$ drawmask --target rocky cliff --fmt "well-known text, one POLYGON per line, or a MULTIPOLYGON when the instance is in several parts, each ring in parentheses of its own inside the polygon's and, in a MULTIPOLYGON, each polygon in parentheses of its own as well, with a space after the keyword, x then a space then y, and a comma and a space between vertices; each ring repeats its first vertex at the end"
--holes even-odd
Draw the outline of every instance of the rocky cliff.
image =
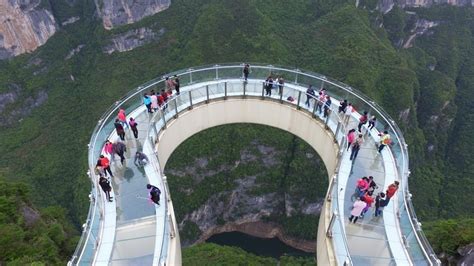
POLYGON ((447 4, 457 6, 474 6, 474 0, 378 0, 378 9, 384 13, 390 11, 394 5, 396 5, 402 8, 409 7, 427 7, 438 4, 447 4))
POLYGON ((4 59, 25 53, 33 51, 38 47, 42 45, 57 31, 58 27, 56 22, 51 12, 41 6, 41 0, 0 0, 0 59, 4 59))
POLYGON ((129 24, 139 21, 143 18, 157 13, 168 8, 170 4, 170 0, 100 0, 96 0, 95 2, 99 14, 102 19, 104 28, 109 29, 120 25, 129 24))

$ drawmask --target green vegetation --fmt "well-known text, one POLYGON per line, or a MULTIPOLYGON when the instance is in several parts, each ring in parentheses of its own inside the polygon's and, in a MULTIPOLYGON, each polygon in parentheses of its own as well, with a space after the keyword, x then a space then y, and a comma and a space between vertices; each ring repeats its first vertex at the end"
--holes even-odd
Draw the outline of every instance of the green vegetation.
POLYGON ((40 211, 34 208, 31 202, 32 197, 38 194, 29 190, 26 184, 14 182, 7 182, 0 177, 0 262, 15 265, 37 264, 38 265, 63 265, 72 253, 78 240, 77 233, 70 225, 66 218, 64 210, 58 207, 49 207, 40 211))
MULTIPOLYGON (((7 116, 21 107, 31 107, 28 98, 44 90, 48 95, 48 101, 20 121, 0 129, 0 174, 10 181, 19 180, 27 182, 37 193, 32 201, 39 206, 60 206, 66 209, 67 218, 78 227, 83 223, 89 205, 87 194, 91 188, 86 175, 86 147, 97 120, 106 108, 132 88, 163 73, 195 65, 245 61, 278 64, 316 71, 345 82, 369 95, 389 112, 405 133, 410 153, 410 186, 418 216, 424 221, 451 218, 473 217, 474 211, 471 198, 473 194, 474 155, 470 149, 474 146, 473 103, 474 99, 473 8, 443 6, 426 9, 413 9, 417 17, 409 15, 396 8, 387 14, 374 11, 376 0, 361 1, 361 8, 355 9, 353 1, 217 0, 175 0, 168 10, 134 24, 105 31, 95 15, 94 0, 78 1, 72 6, 62 1, 42 1, 42 5, 51 5, 54 14, 61 23, 71 16, 81 16, 79 21, 64 27, 37 51, 0 63, 0 93, 8 92, 11 83, 22 87, 19 101, 7 107, 0 115, 7 116), (102 49, 112 35, 143 26, 156 30, 165 29, 165 35, 156 42, 125 53, 103 54, 102 49), (398 44, 399 39, 407 37, 418 17, 441 23, 414 41, 412 48, 402 49, 398 44), (82 43, 86 46, 76 55, 65 61, 68 52, 82 43)), ((19 253, 11 252, 4 260, 10 261, 19 258, 19 253)), ((232 182, 222 181, 219 189, 226 189, 232 182)))
MULTIPOLYGON (((323 162, 314 150, 306 143, 292 134, 272 127, 250 124, 233 124, 211 128, 194 135, 181 144, 173 153, 167 163, 165 171, 173 198, 175 213, 179 224, 183 221, 186 215, 198 209, 212 197, 219 194, 219 202, 228 203, 231 199, 233 190, 237 190, 239 200, 243 198, 263 196, 277 191, 275 212, 266 217, 266 221, 279 223, 289 235, 312 240, 316 238, 318 215, 303 215, 297 205, 292 207, 298 212, 287 218, 287 200, 297 204, 302 201, 310 203, 317 203, 322 201, 328 186, 328 175, 323 162), (248 177, 255 177, 255 183, 248 188, 237 188, 240 180, 247 180, 248 177)), ((201 230, 193 222, 185 221, 182 231, 181 239, 196 239, 201 230)), ((222 224, 236 217, 240 217, 254 210, 242 201, 231 217, 224 219, 219 216, 217 222, 222 224)), ((250 201, 252 205, 256 203, 250 201)))
POLYGON ((183 265, 280 265, 284 266, 305 265, 305 266, 316 265, 313 258, 284 256, 281 257, 279 262, 272 258, 260 257, 247 252, 239 248, 226 246, 222 246, 210 243, 205 243, 192 246, 183 250, 183 265))
POLYGON ((456 255, 458 247, 462 247, 474 242, 474 219, 462 219, 456 220, 451 219, 447 220, 443 220, 434 222, 427 223, 423 225, 424 230, 427 236, 430 240, 430 242, 435 251, 439 254, 443 252, 449 255, 456 255))

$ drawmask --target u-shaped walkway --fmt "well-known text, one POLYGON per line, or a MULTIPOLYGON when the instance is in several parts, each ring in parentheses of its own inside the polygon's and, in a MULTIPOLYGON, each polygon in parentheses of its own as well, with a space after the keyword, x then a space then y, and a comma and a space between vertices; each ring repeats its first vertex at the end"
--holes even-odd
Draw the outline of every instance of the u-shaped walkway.
MULTIPOLYGON (((349 154, 346 150, 344 137, 348 129, 357 126, 359 114, 354 112, 348 125, 343 125, 337 111, 338 101, 333 98, 330 115, 326 119, 317 112, 314 99, 308 108, 305 104, 307 84, 327 88, 329 95, 348 99, 361 110, 365 108, 383 116, 379 109, 353 91, 321 75, 304 73, 271 66, 254 66, 253 75, 260 77, 244 82, 239 78, 222 78, 222 76, 237 77, 241 75, 241 66, 218 66, 182 71, 180 75, 182 82, 181 94, 168 101, 167 109, 149 116, 141 102, 143 91, 159 91, 165 80, 153 81, 145 85, 110 109, 106 116, 100 120, 92 139, 90 165, 100 153, 101 144, 106 138, 117 139, 112 126, 118 108, 125 108, 129 116, 136 118, 139 125, 139 139, 135 140, 129 131, 125 141, 128 148, 124 167, 117 158, 113 165, 113 170, 116 176, 112 181, 115 197, 115 203, 106 203, 93 182, 90 217, 95 217, 94 212, 101 212, 100 220, 89 218, 81 241, 70 264, 97 264, 110 263, 114 265, 137 264, 158 264, 177 265, 181 263, 180 245, 172 203, 168 190, 165 177, 161 175, 167 160, 174 149, 189 136, 206 128, 222 124, 240 122, 265 124, 286 130, 304 139, 319 153, 326 165, 331 183, 320 221, 318 236, 318 264, 390 265, 432 265, 438 262, 419 228, 409 200, 404 197, 408 192, 405 168, 407 163, 404 144, 399 142, 397 152, 387 148, 380 155, 376 150, 377 130, 393 129, 393 122, 387 116, 372 132, 366 132, 364 145, 354 163, 348 159, 349 154), (350 199, 355 187, 355 179, 372 174, 380 188, 376 192, 382 191, 395 180, 403 182, 398 194, 384 210, 384 217, 372 218, 371 208, 359 225, 348 224, 347 218, 352 203, 350 199), (273 97, 263 97, 262 81, 268 72, 280 75, 294 75, 294 82, 287 82, 281 96, 273 89, 273 97), (162 191, 162 205, 158 207, 146 202, 146 183, 156 184, 162 191), (133 162, 135 150, 143 150, 151 161, 143 168, 137 167, 133 162)), ((389 133, 401 134, 397 131, 389 133)))

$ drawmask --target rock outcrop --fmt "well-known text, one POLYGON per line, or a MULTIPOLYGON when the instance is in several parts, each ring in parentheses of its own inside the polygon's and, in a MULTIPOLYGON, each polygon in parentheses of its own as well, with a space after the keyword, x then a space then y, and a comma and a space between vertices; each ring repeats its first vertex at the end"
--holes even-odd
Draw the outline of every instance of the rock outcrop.
POLYGON ((137 29, 131 30, 121 34, 111 37, 110 44, 104 47, 103 50, 105 53, 110 54, 117 51, 118 52, 130 51, 131 50, 149 43, 157 39, 163 35, 165 31, 163 28, 156 32, 151 29, 147 28, 139 28, 137 29))
POLYGON ((402 8, 409 7, 428 7, 433 5, 442 4, 447 4, 457 6, 473 6, 474 1, 470 0, 379 0, 378 5, 378 9, 384 13, 388 12, 392 9, 394 5, 396 5, 402 8))
POLYGON ((133 23, 138 21, 145 17, 155 14, 166 9, 170 6, 170 0, 96 0, 95 2, 99 14, 102 19, 104 28, 107 29, 111 29, 116 26, 133 23))
POLYGON ((41 0, 0 0, 0 59, 6 59, 20 54, 34 51, 38 47, 44 44, 57 30, 58 26, 51 12, 41 6, 41 0))
POLYGON ((439 22, 424 20, 426 19, 417 19, 417 20, 414 27, 411 31, 411 34, 403 44, 403 48, 408 48, 412 47, 413 42, 415 38, 424 34, 429 33, 429 29, 439 25, 439 22))
POLYGON ((23 95, 23 89, 20 85, 13 83, 7 85, 7 92, 0 94, 0 126, 9 126, 15 123, 21 121, 25 117, 29 115, 34 109, 40 106, 46 102, 48 98, 48 93, 44 90, 39 90, 36 95, 31 95, 27 96, 23 95))

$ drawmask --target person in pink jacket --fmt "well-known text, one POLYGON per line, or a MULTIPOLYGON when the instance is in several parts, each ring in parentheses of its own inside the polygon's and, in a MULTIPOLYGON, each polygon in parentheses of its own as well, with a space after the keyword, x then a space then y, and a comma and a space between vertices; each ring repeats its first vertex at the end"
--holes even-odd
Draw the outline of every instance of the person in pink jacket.
POLYGON ((356 136, 355 131, 357 130, 353 129, 352 129, 348 132, 347 137, 348 146, 347 144, 347 150, 349 150, 350 146, 351 148, 351 145, 354 141, 356 136))
POLYGON ((353 205, 353 209, 351 211, 351 216, 349 217, 349 221, 355 223, 357 223, 356 222, 361 214, 363 209, 368 205, 358 197, 356 201, 355 201, 353 205))
POLYGON ((108 140, 107 139, 103 149, 103 153, 109 158, 109 160, 113 159, 111 158, 113 153, 112 154, 113 148, 113 143, 112 143, 108 140))

